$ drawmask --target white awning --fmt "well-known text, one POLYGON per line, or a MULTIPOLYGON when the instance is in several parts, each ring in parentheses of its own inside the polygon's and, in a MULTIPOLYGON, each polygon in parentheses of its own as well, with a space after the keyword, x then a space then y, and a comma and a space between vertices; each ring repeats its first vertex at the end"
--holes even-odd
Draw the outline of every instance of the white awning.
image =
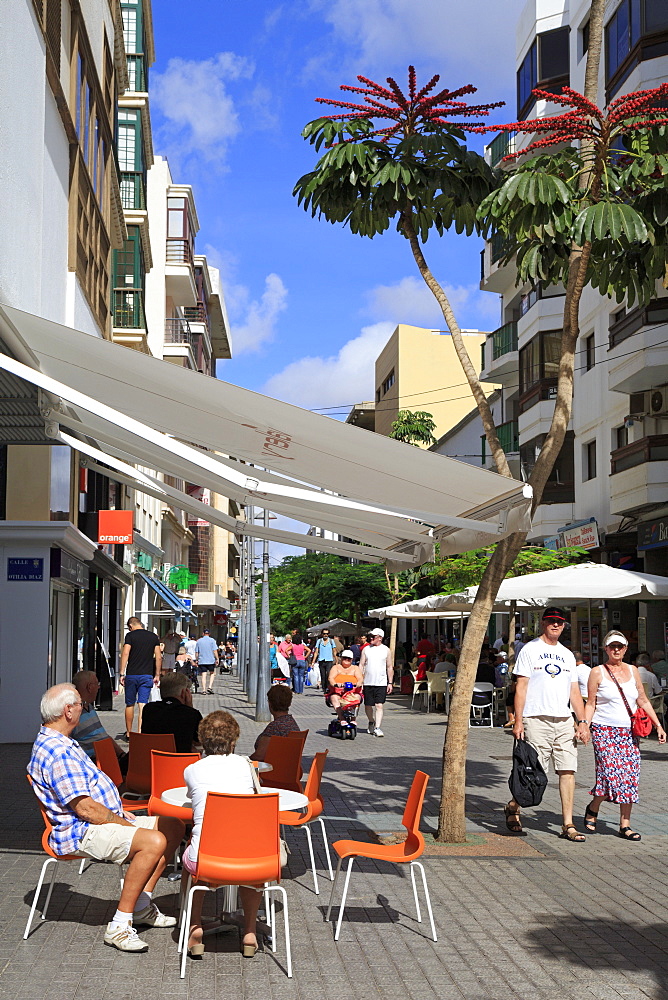
MULTIPOLYGON (((0 329, 9 350, 33 372, 13 371, 69 404, 50 416, 54 422, 100 442, 123 458, 164 471, 171 460, 180 476, 246 503, 262 506, 384 549, 399 547, 410 553, 414 562, 423 561, 433 538, 438 538, 445 553, 491 542, 529 523, 530 488, 514 480, 392 440, 167 363, 136 352, 126 353, 117 345, 9 307, 0 307, 0 329), (273 471, 266 473, 203 453, 202 446, 273 471), (61 383, 60 390, 37 377, 37 372, 61 383), (184 441, 194 442, 199 448, 187 448, 184 441), (116 411, 115 416, 104 412, 104 406, 116 411)), ((11 370, 2 354, 0 366, 11 370)))

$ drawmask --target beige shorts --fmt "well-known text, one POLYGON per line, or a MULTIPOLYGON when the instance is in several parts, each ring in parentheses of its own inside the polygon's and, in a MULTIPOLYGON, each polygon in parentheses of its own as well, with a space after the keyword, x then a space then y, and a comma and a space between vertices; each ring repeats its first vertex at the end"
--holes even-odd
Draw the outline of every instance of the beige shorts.
POLYGON ((573 719, 569 715, 567 719, 549 716, 535 716, 522 719, 527 741, 536 749, 541 764, 546 772, 551 759, 555 771, 577 771, 577 747, 573 719))
POLYGON ((129 854, 134 836, 138 829, 155 829, 159 818, 146 816, 134 818, 134 827, 111 823, 98 825, 90 825, 81 842, 76 854, 100 861, 105 861, 121 864, 125 862, 129 854))

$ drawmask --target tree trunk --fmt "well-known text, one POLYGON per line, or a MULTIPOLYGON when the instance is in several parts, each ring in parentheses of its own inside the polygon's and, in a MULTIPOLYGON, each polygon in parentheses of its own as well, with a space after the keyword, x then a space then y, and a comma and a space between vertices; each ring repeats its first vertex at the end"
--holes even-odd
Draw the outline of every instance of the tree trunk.
POLYGON ((465 799, 466 767, 470 707, 481 648, 499 587, 505 575, 512 565, 526 538, 526 533, 515 533, 499 543, 489 561, 479 587, 467 626, 457 670, 443 754, 443 782, 439 816, 439 825, 436 840, 462 843, 466 838, 465 799))
POLYGON ((502 475, 512 478, 506 456, 499 441, 493 417, 483 388, 464 344, 462 334, 445 291, 435 278, 424 257, 410 211, 403 211, 401 215, 402 228, 410 244, 416 263, 425 282, 439 303, 459 360, 470 387, 481 417, 487 441, 498 472, 502 475))

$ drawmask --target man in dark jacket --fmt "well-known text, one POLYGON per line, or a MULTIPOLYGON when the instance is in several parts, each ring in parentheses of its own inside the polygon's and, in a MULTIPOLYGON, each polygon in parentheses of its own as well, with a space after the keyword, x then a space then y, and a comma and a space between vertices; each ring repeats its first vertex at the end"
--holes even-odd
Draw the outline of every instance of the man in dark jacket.
POLYGON ((142 733, 155 734, 174 734, 176 752, 183 753, 192 752, 198 742, 198 728, 202 718, 201 713, 192 707, 191 680, 182 672, 170 672, 162 676, 160 684, 161 701, 153 702, 146 705, 142 717, 142 733))

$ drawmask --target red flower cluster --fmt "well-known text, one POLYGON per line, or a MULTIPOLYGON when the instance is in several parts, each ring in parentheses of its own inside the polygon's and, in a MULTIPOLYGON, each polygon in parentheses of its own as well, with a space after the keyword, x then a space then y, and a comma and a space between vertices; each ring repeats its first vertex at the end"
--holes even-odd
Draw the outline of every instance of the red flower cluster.
POLYGON ((572 108, 564 114, 510 123, 495 127, 483 124, 471 130, 481 133, 496 131, 509 131, 544 136, 526 147, 505 157, 504 160, 512 160, 534 150, 557 144, 583 140, 609 145, 612 138, 620 134, 654 126, 668 125, 668 108, 660 106, 668 97, 668 83, 663 83, 658 88, 626 94, 610 103, 606 114, 581 94, 566 86, 559 95, 537 90, 532 91, 537 98, 572 108))
POLYGON ((501 106, 506 102, 497 102, 485 105, 471 106, 457 99, 466 94, 475 93, 477 88, 469 84, 454 91, 445 89, 429 96, 441 77, 436 74, 418 91, 414 66, 408 66, 408 97, 406 97, 393 78, 387 78, 388 88, 359 74, 358 79, 366 87, 340 86, 341 90, 363 95, 365 103, 359 104, 322 98, 315 99, 319 103, 331 105, 346 110, 342 113, 331 116, 332 120, 360 120, 389 119, 395 124, 374 130, 368 135, 382 135, 384 143, 402 131, 405 137, 420 132, 432 125, 456 126, 467 131, 482 131, 482 123, 466 124, 447 120, 451 116, 487 116, 492 108, 501 106))

